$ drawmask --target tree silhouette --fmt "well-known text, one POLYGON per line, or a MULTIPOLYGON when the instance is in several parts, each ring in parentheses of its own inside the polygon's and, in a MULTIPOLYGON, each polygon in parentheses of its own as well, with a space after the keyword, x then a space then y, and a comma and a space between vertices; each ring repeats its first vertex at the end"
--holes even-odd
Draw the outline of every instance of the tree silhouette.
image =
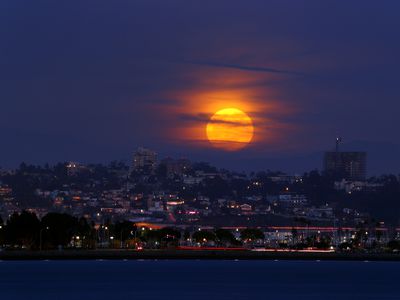
POLYGON ((216 239, 219 245, 224 246, 237 245, 238 243, 238 242, 234 236, 231 231, 224 229, 218 229, 215 231, 216 239))
POLYGON ((21 214, 15 213, 11 216, 7 223, 5 235, 6 243, 13 245, 24 246, 28 248, 33 248, 36 244, 39 238, 40 222, 35 214, 25 211, 24 210, 21 214))
POLYGON ((243 242, 254 242, 258 240, 263 240, 264 238, 264 234, 260 229, 254 228, 248 228, 244 229, 240 232, 241 238, 243 242))
POLYGON ((43 233, 43 244, 50 248, 55 248, 59 246, 67 246, 71 242, 72 238, 78 231, 78 220, 75 218, 67 214, 53 213, 49 213, 43 217, 40 224, 42 229, 46 229, 43 233))
POLYGON ((117 239, 120 240, 121 246, 122 247, 125 240, 126 240, 133 236, 132 235, 137 230, 136 226, 133 222, 127 221, 120 221, 122 222, 117 222, 115 225, 114 230, 117 239))
POLYGON ((213 232, 209 231, 201 230, 203 231, 197 231, 193 233, 192 238, 198 243, 203 243, 211 241, 215 241, 216 240, 216 236, 213 232))

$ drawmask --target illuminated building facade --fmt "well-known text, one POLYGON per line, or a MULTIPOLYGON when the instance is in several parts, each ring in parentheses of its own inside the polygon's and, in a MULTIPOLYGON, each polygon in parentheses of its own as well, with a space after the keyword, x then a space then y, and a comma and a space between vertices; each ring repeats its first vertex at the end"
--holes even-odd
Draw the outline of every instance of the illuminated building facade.
POLYGON ((137 149, 133 156, 132 169, 132 170, 136 172, 143 173, 151 173, 155 169, 157 161, 157 153, 151 150, 144 148, 141 147, 137 149))
POLYGON ((177 175, 181 176, 187 172, 190 168, 191 164, 189 160, 185 159, 177 159, 167 158, 162 160, 162 162, 160 163, 164 165, 166 169, 166 173, 168 177, 174 177, 172 176, 177 175))
POLYGON ((328 174, 332 175, 338 179, 355 180, 365 180, 366 176, 366 152, 345 152, 334 151, 330 152, 325 152, 324 159, 324 171, 328 174))

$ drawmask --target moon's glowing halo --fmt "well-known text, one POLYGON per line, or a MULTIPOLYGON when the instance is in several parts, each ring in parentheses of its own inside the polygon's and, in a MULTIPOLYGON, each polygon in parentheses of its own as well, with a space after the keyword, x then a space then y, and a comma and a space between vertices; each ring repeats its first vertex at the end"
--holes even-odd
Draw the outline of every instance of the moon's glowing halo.
POLYGON ((206 127, 206 134, 208 139, 212 145, 218 148, 229 151, 233 151, 241 149, 251 142, 254 132, 254 128, 252 120, 246 113, 239 109, 231 107, 228 107, 217 111, 210 119, 206 127))
POLYGON ((170 131, 169 136, 172 140, 176 140, 178 143, 182 141, 188 145, 201 148, 210 148, 210 143, 206 131, 206 127, 212 117, 216 112, 225 108, 237 108, 249 115, 252 121, 254 129, 254 133, 251 142, 252 145, 258 144, 270 138, 270 131, 265 132, 265 124, 272 124, 269 116, 265 116, 263 112, 271 111, 275 111, 275 104, 271 101, 261 101, 257 99, 258 97, 250 92, 241 91, 233 89, 222 89, 218 90, 191 92, 182 92, 173 94, 170 98, 180 99, 179 105, 169 107, 168 110, 171 115, 181 119, 180 123, 170 131))
POLYGON ((253 151, 257 151, 263 149, 267 144, 269 149, 278 149, 285 141, 285 133, 294 130, 291 125, 279 119, 293 113, 292 107, 283 106, 269 90, 263 90, 263 93, 257 93, 258 89, 234 89, 230 88, 228 89, 220 89, 180 91, 169 94, 168 97, 172 99, 176 99, 176 105, 163 106, 158 106, 156 110, 167 111, 168 122, 163 131, 168 138, 169 142, 186 147, 201 149, 215 149, 208 139, 206 129, 207 125, 212 117, 216 112, 225 108, 238 108, 250 116, 253 124, 254 129, 253 136, 250 143, 244 148, 253 151))

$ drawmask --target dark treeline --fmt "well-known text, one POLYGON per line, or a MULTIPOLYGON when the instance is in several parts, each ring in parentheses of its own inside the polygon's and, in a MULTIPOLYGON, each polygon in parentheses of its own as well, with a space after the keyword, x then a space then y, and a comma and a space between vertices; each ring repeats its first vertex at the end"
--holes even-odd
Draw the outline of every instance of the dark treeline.
MULTIPOLYGON (((69 245, 75 236, 82 236, 89 240, 93 239, 95 235, 94 228, 83 218, 78 219, 67 214, 55 213, 49 213, 39 220, 35 214, 25 211, 19 213, 14 213, 2 227, 0 237, 0 243, 4 246, 11 248, 18 248, 37 249, 41 248, 54 249, 58 247, 65 247, 69 245)), ((88 243, 85 247, 91 247, 88 243)), ((1 224, 4 220, 0 220, 1 224)))
MULTIPOLYGON (((260 246, 265 248, 266 244, 264 232, 258 228, 245 228, 238 231, 236 237, 231 230, 218 228, 203 230, 196 228, 183 230, 171 227, 158 228, 142 227, 138 228, 135 223, 128 221, 121 221, 114 223, 96 224, 87 222, 85 218, 79 219, 64 213, 49 213, 39 220, 35 214, 23 210, 21 214, 15 213, 5 222, 0 218, 0 247, 9 250, 17 249, 40 250, 48 250, 73 248, 86 249, 108 248, 129 249, 162 249, 181 246, 242 247, 251 248, 260 246)), ((313 248, 322 249, 332 249, 334 245, 338 251, 371 251, 375 252, 390 251, 400 251, 400 240, 393 239, 384 244, 380 243, 378 235, 376 241, 367 247, 366 242, 365 228, 360 228, 351 240, 335 246, 331 235, 320 234, 301 235, 293 228, 290 240, 275 246, 280 248, 301 249, 313 248)))
POLYGON ((31 250, 75 248, 94 249, 99 247, 118 248, 137 248, 145 244, 147 248, 163 248, 185 244, 189 240, 199 244, 204 245, 211 242, 215 246, 229 247, 242 245, 242 241, 248 243, 264 239, 264 235, 260 229, 243 229, 240 234, 241 240, 236 239, 231 231, 223 229, 195 231, 183 231, 170 227, 155 229, 145 227, 137 228, 135 223, 128 221, 122 221, 97 225, 90 223, 83 217, 79 219, 64 213, 49 213, 39 220, 35 214, 24 211, 19 213, 15 213, 4 223, 0 217, 0 248, 15 249, 27 249, 31 250))
POLYGON ((83 217, 79 219, 64 213, 49 213, 39 220, 35 214, 24 211, 13 215, 4 223, 0 218, 0 248, 15 249, 43 250, 73 248, 93 249, 100 248, 143 248, 156 249, 174 247, 181 245, 209 245, 223 247, 235 247, 261 245, 265 237, 263 232, 256 228, 248 228, 240 230, 240 238, 236 238, 230 230, 218 228, 213 230, 199 230, 195 229, 182 231, 176 228, 168 227, 154 229, 147 227, 137 228, 135 223, 127 221, 97 225, 88 222, 83 217))

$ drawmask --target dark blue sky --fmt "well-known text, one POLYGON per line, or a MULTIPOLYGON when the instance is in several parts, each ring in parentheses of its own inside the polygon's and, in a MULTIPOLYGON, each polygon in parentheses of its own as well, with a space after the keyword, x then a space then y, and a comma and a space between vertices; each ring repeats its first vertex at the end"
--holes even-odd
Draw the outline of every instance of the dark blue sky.
POLYGON ((400 88, 398 71, 400 67, 400 1, 394 1, 176 1, 103 1, 38 1, 2 0, 0 4, 0 166, 11 167, 23 161, 38 163, 72 160, 86 162, 103 162, 115 159, 129 159, 131 152, 140 145, 156 149, 163 156, 185 156, 195 160, 206 160, 223 167, 240 170, 281 169, 292 172, 321 167, 321 151, 331 149, 337 134, 344 138, 346 149, 369 151, 369 173, 400 172, 399 137, 400 88), (188 120, 203 114, 199 107, 203 99, 208 104, 232 93, 256 108, 248 113, 258 119, 255 126, 266 129, 258 132, 260 142, 239 152, 229 153, 198 145, 176 129, 188 127, 188 120), (273 137, 261 138, 273 132, 273 137))

